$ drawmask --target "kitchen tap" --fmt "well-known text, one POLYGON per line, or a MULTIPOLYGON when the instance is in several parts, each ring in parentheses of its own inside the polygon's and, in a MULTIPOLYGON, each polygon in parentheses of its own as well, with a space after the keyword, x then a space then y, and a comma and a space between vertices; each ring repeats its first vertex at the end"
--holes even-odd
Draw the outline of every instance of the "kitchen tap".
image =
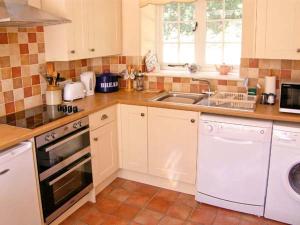
POLYGON ((207 85, 208 89, 208 94, 209 94, 213 93, 211 91, 211 85, 209 81, 207 80, 196 78, 192 78, 192 81, 198 81, 202 83, 205 83, 207 85))

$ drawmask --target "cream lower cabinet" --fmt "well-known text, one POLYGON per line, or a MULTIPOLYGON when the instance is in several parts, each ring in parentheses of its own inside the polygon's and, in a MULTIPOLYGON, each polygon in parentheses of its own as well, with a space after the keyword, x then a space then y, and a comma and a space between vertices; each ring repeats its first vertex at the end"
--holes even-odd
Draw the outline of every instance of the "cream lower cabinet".
POLYGON ((153 175, 169 179, 170 180, 179 181, 191 184, 195 184, 196 174, 197 142, 198 136, 198 113, 194 112, 177 110, 154 108, 148 108, 148 155, 149 173, 153 175))
POLYGON ((120 105, 120 138, 121 142, 120 146, 121 150, 121 168, 131 170, 137 172, 148 173, 147 140, 147 107, 142 106, 120 105))
POLYGON ((111 121, 109 117, 116 116, 105 113, 98 112, 90 116, 90 123, 96 124, 100 124, 101 126, 95 129, 90 132, 91 147, 92 159, 92 165, 94 186, 97 186, 103 182, 107 178, 111 175, 118 170, 119 166, 118 159, 118 144, 117 119, 112 120, 111 121), (102 120, 107 120, 107 123, 103 122, 104 123, 98 122, 102 120))

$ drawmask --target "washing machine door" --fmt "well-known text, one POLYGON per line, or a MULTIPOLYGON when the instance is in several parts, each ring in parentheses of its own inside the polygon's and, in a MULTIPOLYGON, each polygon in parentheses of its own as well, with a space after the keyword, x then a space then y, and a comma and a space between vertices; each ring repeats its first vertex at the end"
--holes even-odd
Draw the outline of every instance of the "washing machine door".
POLYGON ((290 186, 295 193, 299 198, 300 200, 300 161, 299 163, 295 165, 290 169, 288 177, 289 183, 290 186))

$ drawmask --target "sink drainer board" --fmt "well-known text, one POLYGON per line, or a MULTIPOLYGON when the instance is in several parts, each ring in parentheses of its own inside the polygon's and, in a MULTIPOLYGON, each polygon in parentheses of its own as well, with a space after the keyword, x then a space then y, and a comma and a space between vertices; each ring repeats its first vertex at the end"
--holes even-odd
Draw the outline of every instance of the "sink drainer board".
POLYGON ((231 107, 235 108, 252 109, 256 107, 257 97, 258 96, 251 96, 244 93, 226 92, 219 92, 209 98, 209 101, 217 106, 221 106, 225 104, 229 104, 231 107))

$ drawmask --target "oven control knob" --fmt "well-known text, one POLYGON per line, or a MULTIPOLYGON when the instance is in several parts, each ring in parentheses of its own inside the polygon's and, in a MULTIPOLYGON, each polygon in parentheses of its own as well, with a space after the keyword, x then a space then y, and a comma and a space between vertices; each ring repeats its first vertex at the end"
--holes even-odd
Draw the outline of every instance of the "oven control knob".
POLYGON ((74 129, 80 128, 79 127, 78 123, 74 123, 73 126, 74 129))
POLYGON ((82 127, 82 122, 80 121, 77 123, 79 127, 82 127))
POLYGON ((51 135, 47 135, 46 137, 45 135, 45 141, 47 142, 51 141, 51 135))
POLYGON ((51 135, 52 139, 56 139, 57 138, 57 134, 53 132, 51 135))

